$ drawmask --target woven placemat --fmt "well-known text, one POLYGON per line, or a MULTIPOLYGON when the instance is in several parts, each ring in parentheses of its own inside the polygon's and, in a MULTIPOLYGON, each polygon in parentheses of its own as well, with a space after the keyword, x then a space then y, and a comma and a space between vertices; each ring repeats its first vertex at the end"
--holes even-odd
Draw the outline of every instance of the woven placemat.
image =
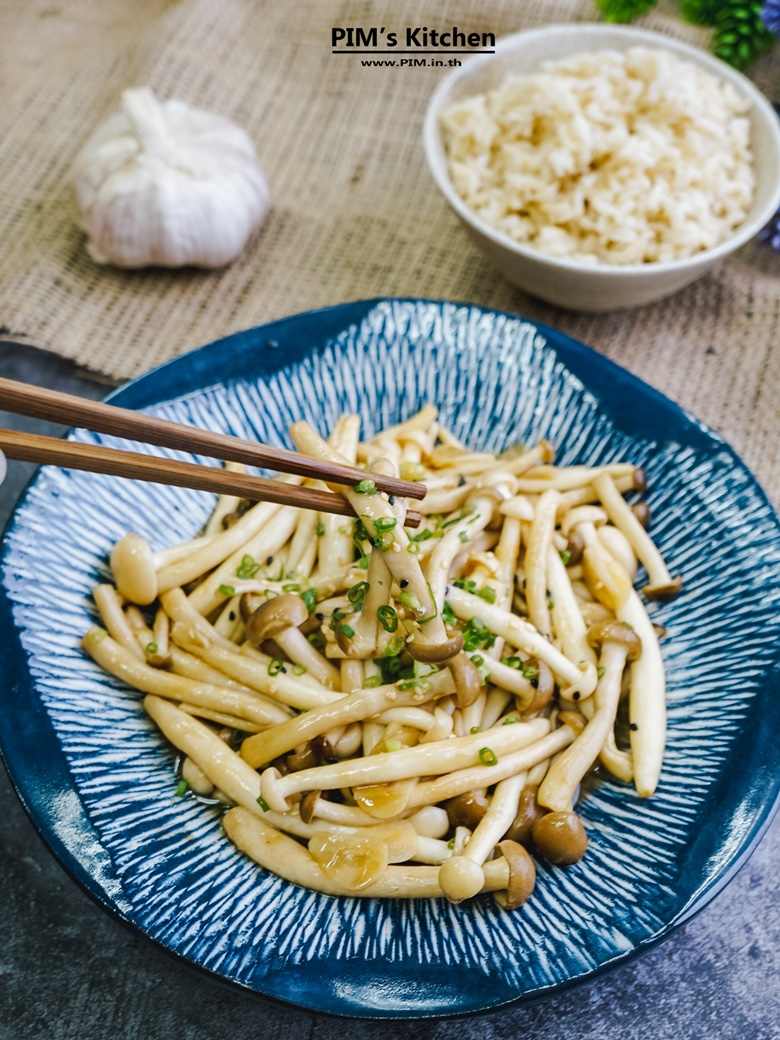
MULTIPOLYGON (((43 346, 118 381, 216 338, 294 312, 377 295, 416 295, 465 301, 511 310, 551 324, 592 345, 663 390, 728 437, 776 499, 780 499, 780 351, 772 351, 780 326, 780 256, 751 244, 709 276, 666 302, 628 312, 593 315, 568 313, 540 303, 503 282, 470 242, 428 177, 421 144, 421 123, 428 99, 443 71, 437 68, 365 68, 356 56, 331 56, 330 27, 383 25, 394 29, 421 24, 501 35, 539 24, 597 18, 592 0, 494 0, 477 5, 467 0, 354 2, 299 0, 293 4, 253 0, 100 0, 73 0, 57 8, 45 0, 17 0, 0 9, 0 242, 0 325, 6 337, 43 346), (273 212, 240 260, 221 272, 117 271, 91 262, 73 216, 68 174, 74 155, 93 128, 116 108, 122 89, 142 84, 234 118, 251 133, 272 187, 273 212)), ((681 22, 669 1, 638 23, 705 46, 708 34, 681 22)), ((780 96, 779 57, 764 58, 750 73, 764 92, 780 96)))

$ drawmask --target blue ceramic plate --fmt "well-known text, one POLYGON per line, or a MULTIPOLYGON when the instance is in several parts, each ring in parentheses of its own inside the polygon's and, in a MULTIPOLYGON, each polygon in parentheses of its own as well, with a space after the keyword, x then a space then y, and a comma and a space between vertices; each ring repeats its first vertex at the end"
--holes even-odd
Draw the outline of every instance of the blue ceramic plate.
POLYGON ((210 806, 174 795, 173 753, 143 715, 136 694, 100 672, 77 648, 90 619, 89 595, 114 540, 133 528, 158 547, 192 536, 204 522, 214 501, 205 494, 47 468, 36 477, 5 534, 0 622, 3 662, 0 735, 9 770, 32 819, 61 862, 97 900, 170 951, 244 988, 309 1009, 376 1018, 431 1016, 471 1012, 543 995, 627 959, 691 916, 733 876, 761 837, 775 809, 780 781, 778 661, 780 657, 780 537, 777 518, 754 480, 728 446, 680 409, 607 360, 556 332, 513 316, 445 303, 388 300, 352 304, 281 321, 213 344, 151 372, 113 395, 117 404, 239 435, 285 444, 288 423, 303 416, 324 430, 344 411, 359 411, 368 432, 403 419, 429 400, 439 404, 444 422, 470 446, 490 450, 547 436, 565 463, 627 459, 648 469, 655 538, 686 589, 673 603, 652 606, 653 618, 669 630, 663 643, 669 680, 669 742, 661 783, 653 799, 642 801, 626 786, 606 781, 588 794, 580 808, 591 840, 588 855, 575 867, 550 871, 540 865, 537 889, 524 910, 506 914, 489 896, 456 908, 442 901, 412 903, 330 898, 297 888, 258 869, 221 835, 219 816, 210 806))

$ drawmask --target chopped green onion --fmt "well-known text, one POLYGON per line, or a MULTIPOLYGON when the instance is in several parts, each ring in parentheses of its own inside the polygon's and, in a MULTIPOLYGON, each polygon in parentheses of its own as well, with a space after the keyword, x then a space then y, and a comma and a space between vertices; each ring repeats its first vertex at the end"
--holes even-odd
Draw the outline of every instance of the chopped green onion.
POLYGON ((373 521, 375 530, 383 533, 385 532, 392 531, 397 525, 397 521, 395 518, 387 517, 380 517, 373 521))
POLYGON ((482 666, 484 663, 484 658, 480 655, 474 654, 470 659, 475 666, 478 667, 482 666))
POLYGON ((269 676, 275 676, 284 670, 284 663, 281 659, 273 658, 269 664, 267 670, 269 676))
POLYGON ((365 478, 355 485, 353 489, 356 493, 370 495, 375 495, 378 489, 373 479, 365 478))
POLYGON ((419 543, 428 540, 433 537, 434 537, 434 533, 429 529, 424 529, 416 534, 410 536, 410 540, 416 543, 419 543))
POLYGON ((407 546, 407 552, 412 555, 418 555, 420 551, 420 545, 411 540, 407 546))
POLYGON ((361 610, 364 597, 370 587, 368 581, 361 581, 347 590, 347 597, 356 610, 361 610))
POLYGON ((395 609, 389 605, 384 605, 377 608, 377 615, 380 623, 385 631, 392 633, 396 631, 398 627, 398 618, 395 609))
POLYGON ((158 653, 158 646, 156 642, 149 642, 145 648, 145 652, 149 655, 153 655, 158 653))
POLYGON ((419 612, 423 609, 419 599, 414 592, 411 592, 405 589, 400 592, 400 602, 403 607, 419 612))
POLYGON ((522 659, 516 656, 509 656, 511 657, 502 658, 500 662, 502 664, 517 670, 521 670, 523 667, 523 663, 522 659))
POLYGON ((261 564, 255 561, 251 555, 245 554, 242 558, 241 562, 235 573, 237 577, 245 579, 250 579, 255 577, 260 569, 261 564))
POLYGON ((606 670, 604 666, 598 666, 597 669, 597 675, 599 679, 603 678, 604 675, 606 670))
POLYGON ((559 551, 560 557, 565 566, 569 566, 568 565, 571 559, 571 553, 569 549, 564 549, 559 551))
POLYGON ((373 675, 366 678, 363 683, 363 688, 375 688, 381 685, 381 677, 378 675, 373 675))
POLYGON ((350 625, 346 624, 342 624, 339 629, 339 630, 345 637, 350 639, 355 636, 355 631, 350 625))
POLYGON ((452 838, 448 840, 447 845, 448 849, 453 850, 455 846, 455 841, 456 841, 455 837, 452 837, 452 838))
POLYGON ((466 544, 469 540, 469 534, 465 531, 461 531, 459 534, 459 538, 460 542, 466 544))
POLYGON ((291 593, 300 592, 300 583, 290 583, 282 586, 282 591, 285 593, 291 593))
POLYGON ((496 591, 493 587, 485 585, 481 588, 477 594, 481 598, 485 601, 491 604, 494 604, 496 600, 496 591))
POLYGON ((502 725, 506 725, 518 723, 519 719, 514 716, 509 716, 503 721, 502 725))
POLYGON ((223 584, 218 587, 218 592, 223 596, 227 597, 231 597, 235 595, 235 589, 232 585, 223 584))
POLYGON ((186 780, 182 779, 178 782, 175 792, 176 796, 180 797, 186 794, 189 789, 189 785, 186 780))
POLYGON ((468 592, 475 593, 477 586, 476 581, 469 579, 456 579, 452 582, 454 586, 468 592))
POLYGON ((470 728, 470 733, 472 734, 476 734, 480 732, 480 727, 475 725, 470 728))
POLYGON ((450 605, 445 601, 442 611, 442 618, 445 624, 453 625, 456 621, 456 616, 450 605))
POLYGON ((405 690, 418 689, 422 691, 427 691, 430 687, 430 682, 423 678, 413 678, 413 679, 396 684, 399 690, 405 690))
POLYGON ((394 752, 402 750, 403 745, 400 739, 395 738, 385 739, 385 750, 388 752, 394 752))
POLYGON ((400 635, 395 635, 388 643, 385 649, 385 656, 390 657, 396 657, 404 650, 404 638, 400 635))
POLYGON ((320 537, 324 535, 326 529, 325 525, 323 521, 318 521, 315 528, 317 537, 320 537))
POLYGON ((498 758, 494 752, 488 747, 485 747, 479 750, 479 759, 482 764, 488 766, 495 766, 498 762, 498 758))
POLYGON ((310 633, 306 638, 315 649, 323 650, 325 646, 326 640, 322 632, 318 631, 310 633))
POLYGON ((108 635, 108 633, 105 629, 99 628, 91 633, 91 638, 94 642, 98 643, 104 640, 108 635))
POLYGON ((265 813, 269 811, 270 807, 265 799, 261 795, 256 798, 257 803, 265 813))
POLYGON ((313 588, 309 588, 300 593, 300 597, 304 602, 310 614, 314 612, 317 600, 317 591, 313 588))
POLYGON ((522 677, 529 681, 538 680, 539 674, 539 668, 532 665, 528 665, 522 668, 522 677))
POLYGON ((292 670, 294 675, 299 676, 304 674, 308 671, 305 666, 299 664, 295 664, 292 670))

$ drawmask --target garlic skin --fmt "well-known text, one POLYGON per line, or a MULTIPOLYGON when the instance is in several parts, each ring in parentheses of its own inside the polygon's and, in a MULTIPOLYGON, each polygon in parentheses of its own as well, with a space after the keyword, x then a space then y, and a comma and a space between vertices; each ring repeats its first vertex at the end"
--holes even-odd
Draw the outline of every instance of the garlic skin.
POLYGON ((81 226, 89 236, 87 248, 94 261, 124 268, 193 266, 218 269, 238 257, 267 214, 271 202, 267 182, 257 160, 253 143, 245 131, 229 119, 193 107, 179 100, 158 101, 149 87, 123 92, 121 108, 95 131, 74 160, 73 179, 81 226))

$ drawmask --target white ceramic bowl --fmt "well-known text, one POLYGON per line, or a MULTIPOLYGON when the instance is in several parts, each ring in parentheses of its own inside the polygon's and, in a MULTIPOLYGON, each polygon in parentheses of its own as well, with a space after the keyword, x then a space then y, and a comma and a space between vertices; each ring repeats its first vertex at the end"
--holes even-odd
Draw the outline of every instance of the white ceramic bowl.
POLYGON ((701 277, 719 261, 756 235, 780 206, 780 122, 768 101, 745 76, 703 51, 657 33, 629 27, 600 24, 571 24, 550 26, 514 34, 498 41, 495 55, 473 57, 444 79, 429 102, 424 125, 424 143, 427 160, 435 181, 477 245, 509 281, 537 297, 566 308, 590 311, 601 311, 639 306, 668 296, 701 277), (639 45, 660 47, 698 65, 730 83, 749 99, 756 192, 747 220, 721 244, 688 258, 669 262, 625 265, 603 264, 591 268, 569 260, 553 258, 517 242, 480 219, 459 196, 450 179, 439 124, 440 113, 454 102, 498 87, 511 74, 532 72, 544 62, 578 53, 608 49, 622 50, 639 45))

